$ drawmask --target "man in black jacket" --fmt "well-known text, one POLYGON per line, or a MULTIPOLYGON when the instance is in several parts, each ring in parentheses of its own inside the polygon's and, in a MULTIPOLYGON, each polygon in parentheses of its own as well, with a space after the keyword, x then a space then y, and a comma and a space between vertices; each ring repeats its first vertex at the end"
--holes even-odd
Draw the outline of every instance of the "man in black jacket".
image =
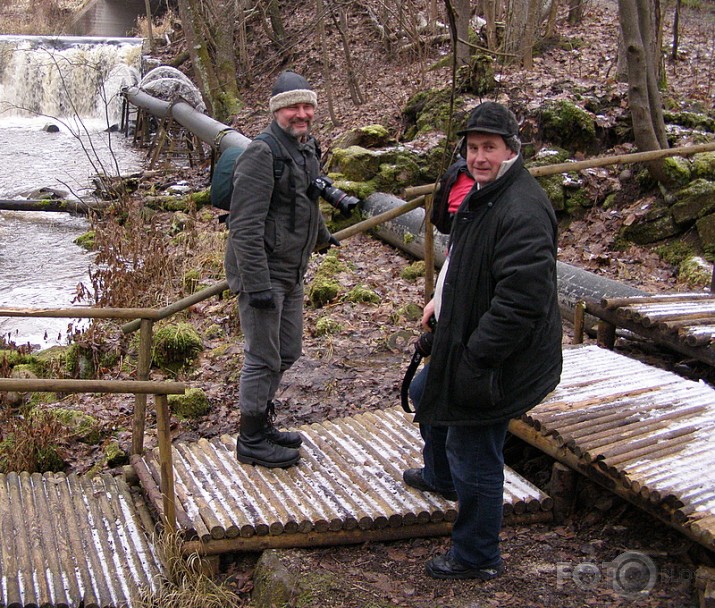
POLYGON ((464 130, 467 165, 476 182, 454 217, 448 258, 440 273, 434 299, 424 308, 423 325, 434 315, 438 319, 430 362, 410 387, 425 444, 423 469, 407 469, 403 476, 407 485, 460 501, 458 515, 453 527, 451 550, 430 560, 425 568, 431 577, 447 579, 493 579, 504 570, 499 548, 499 534, 502 522, 504 471, 503 448, 509 420, 537 405, 560 382, 562 329, 557 297, 556 257, 557 251, 557 222, 549 199, 525 167, 519 153, 518 124, 512 112, 498 103, 484 102, 473 111, 464 130))

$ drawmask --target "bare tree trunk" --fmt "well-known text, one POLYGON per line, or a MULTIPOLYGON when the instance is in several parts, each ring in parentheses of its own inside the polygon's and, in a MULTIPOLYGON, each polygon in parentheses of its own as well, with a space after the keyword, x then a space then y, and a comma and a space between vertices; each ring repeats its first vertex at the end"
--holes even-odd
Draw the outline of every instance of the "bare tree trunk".
POLYGON ((215 4, 209 1, 195 0, 178 0, 179 13, 186 38, 186 45, 191 58, 194 78, 210 113, 215 119, 224 122, 237 110, 240 102, 236 77, 235 57, 233 49, 233 28, 217 27, 218 22, 226 20, 233 25, 230 8, 231 0, 216 0, 215 4))
POLYGON ((483 4, 484 18, 486 22, 487 48, 491 51, 496 51, 498 47, 496 22, 497 20, 497 4, 496 0, 484 0, 483 4))
POLYGON ((527 8, 527 15, 521 43, 521 60, 522 66, 526 69, 533 69, 533 49, 539 22, 540 14, 541 0, 529 0, 527 8))
POLYGON ((277 46, 282 49, 286 46, 287 37, 279 7, 278 0, 268 0, 267 11, 270 20, 273 33, 273 39, 277 46))
POLYGON ((673 61, 677 60, 679 40, 679 26, 681 6, 681 0, 676 0, 673 23, 673 40, 672 45, 671 58, 673 61))
POLYGON ((362 105, 364 101, 359 85, 355 70, 353 66, 350 44, 347 33, 347 14, 343 5, 338 9, 340 12, 339 16, 336 16, 331 6, 331 14, 335 26, 340 35, 345 56, 348 85, 350 91, 351 99, 356 106, 362 105))
POLYGON ((548 16, 546 31, 545 36, 547 39, 551 39, 555 37, 556 29, 556 19, 558 12, 559 3, 558 0, 552 0, 548 16))
MULTIPOLYGON (((619 0, 619 18, 625 46, 628 66, 629 102, 636 145, 642 151, 656 150, 668 147, 665 131, 660 94, 657 87, 652 55, 649 51, 653 37, 653 23, 651 11, 650 0, 619 0)), ((662 160, 647 162, 648 170, 655 179, 662 183, 667 183, 667 177, 662 160)))
POLYGON ((322 71, 329 116, 334 126, 339 126, 340 124, 334 112, 331 78, 330 60, 327 45, 325 27, 325 10, 323 0, 316 0, 316 9, 318 36, 321 45, 322 71))
POLYGON ((584 0, 569 0, 568 5, 569 8, 568 19, 569 24, 574 25, 581 23, 583 16, 583 10, 584 0))
POLYGON ((149 49, 152 54, 154 51, 154 44, 152 26, 152 16, 151 5, 150 0, 145 0, 145 7, 147 22, 147 27, 149 43, 149 49))
POLYGON ((454 8, 457 31, 457 37, 455 51, 458 65, 468 65, 471 53, 468 43, 471 12, 470 0, 454 0, 454 8))

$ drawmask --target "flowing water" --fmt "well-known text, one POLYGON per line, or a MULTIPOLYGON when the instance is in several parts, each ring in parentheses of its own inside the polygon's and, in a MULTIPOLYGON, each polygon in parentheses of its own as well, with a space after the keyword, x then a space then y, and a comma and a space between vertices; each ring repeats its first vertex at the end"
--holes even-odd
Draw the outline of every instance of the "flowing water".
MULTIPOLYGON (((44 38, 0 36, 0 199, 36 198, 40 189, 59 191, 65 199, 86 197, 91 193, 93 176, 99 172, 115 175, 140 168, 142 159, 121 134, 109 132, 107 126, 119 123, 121 112, 121 99, 117 94, 122 86, 135 84, 139 74, 141 55, 141 39, 44 38), (57 133, 44 128, 49 124, 57 126, 57 133)), ((0 307, 66 307, 72 305, 78 283, 87 283, 92 256, 73 242, 89 228, 87 219, 63 213, 0 211, 0 307)), ((66 319, 24 319, 0 317, 0 335, 17 343, 45 346, 64 342, 68 323, 66 319)))

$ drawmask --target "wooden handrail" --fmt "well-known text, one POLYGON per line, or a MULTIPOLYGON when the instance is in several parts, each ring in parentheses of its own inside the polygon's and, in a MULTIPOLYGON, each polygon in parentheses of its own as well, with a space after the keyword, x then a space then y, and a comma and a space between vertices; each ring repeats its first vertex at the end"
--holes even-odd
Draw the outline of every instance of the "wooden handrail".
POLYGON ((0 378, 0 391, 79 393, 127 393, 135 395, 134 423, 132 433, 132 454, 140 455, 143 451, 143 439, 147 394, 154 394, 161 470, 161 487, 165 525, 169 532, 176 532, 176 518, 174 480, 168 404, 167 394, 183 394, 188 386, 184 383, 157 381, 148 381, 151 358, 153 320, 160 318, 158 310, 142 308, 110 308, 71 307, 59 309, 0 308, 0 317, 10 317, 95 318, 139 319, 141 330, 136 380, 50 379, 0 378))

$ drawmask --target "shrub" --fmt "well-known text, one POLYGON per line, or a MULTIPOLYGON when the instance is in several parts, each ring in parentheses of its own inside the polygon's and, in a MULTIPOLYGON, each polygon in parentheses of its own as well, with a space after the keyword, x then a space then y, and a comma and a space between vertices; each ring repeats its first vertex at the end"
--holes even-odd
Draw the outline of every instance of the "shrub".
POLYGON ((5 420, 1 427, 0 440, 0 471, 6 473, 10 471, 47 472, 58 472, 64 468, 62 445, 66 441, 67 432, 60 420, 49 411, 43 410, 33 410, 27 417, 11 417, 5 420))
POLYGON ((176 371, 189 366, 203 349, 202 340, 198 333, 190 324, 184 322, 173 325, 167 325, 158 329, 154 335, 152 351, 152 359, 157 366, 172 371, 176 371))

